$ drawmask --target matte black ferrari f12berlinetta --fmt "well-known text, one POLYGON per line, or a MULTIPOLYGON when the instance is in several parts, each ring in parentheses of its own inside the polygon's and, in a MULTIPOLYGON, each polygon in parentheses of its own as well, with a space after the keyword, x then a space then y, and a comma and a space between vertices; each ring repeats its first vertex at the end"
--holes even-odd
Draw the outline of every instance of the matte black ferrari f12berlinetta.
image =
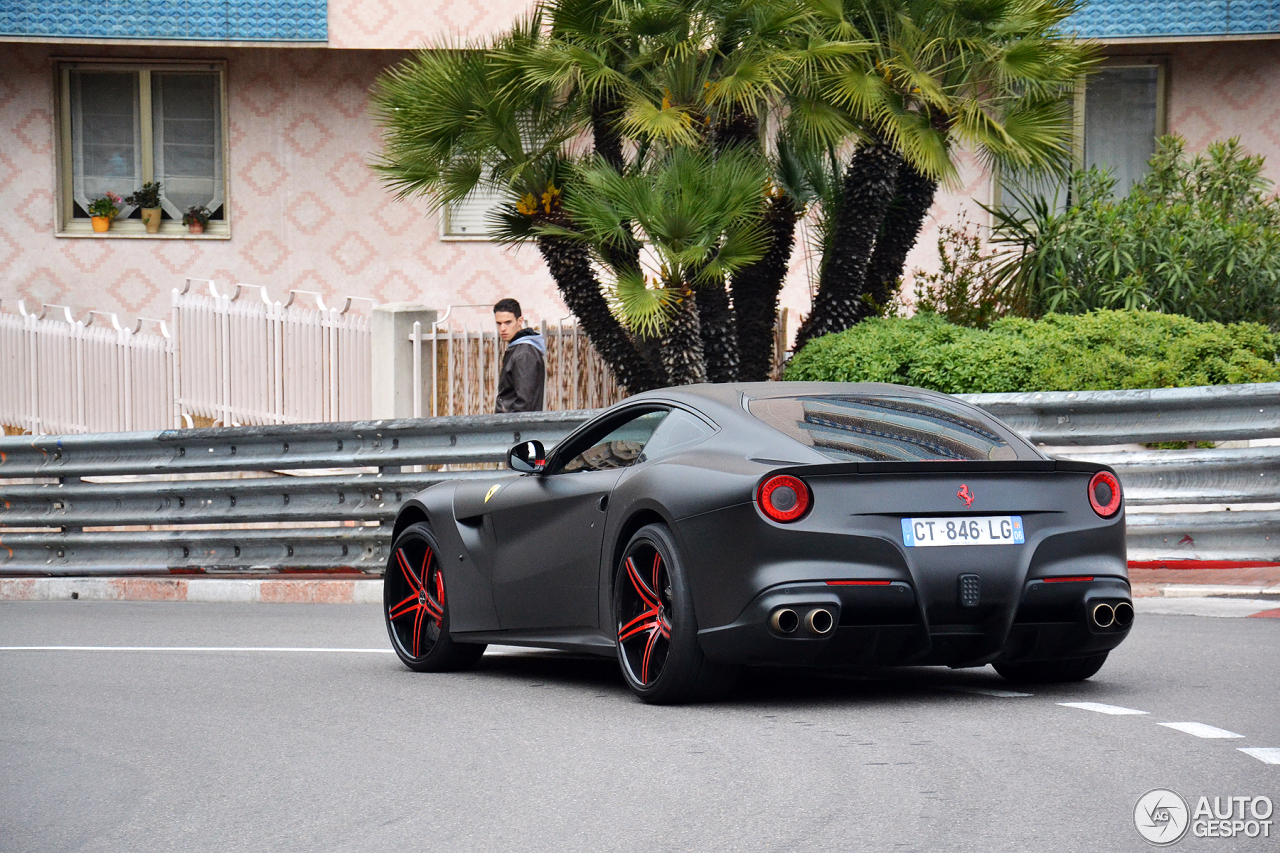
POLYGON ((407 500, 398 517, 383 589, 386 619, 393 647, 406 666, 423 672, 474 665, 489 642, 615 655, 630 690, 647 702, 679 702, 721 694, 743 665, 837 667, 891 665, 992 666, 1012 681, 1070 681, 1091 677, 1129 632, 1134 615, 1127 575, 1122 497, 1118 477, 1105 466, 1051 459, 984 411, 945 395, 888 384, 763 383, 682 387, 635 395, 587 422, 547 453, 536 440, 512 448, 508 464, 519 473, 440 483, 407 500))

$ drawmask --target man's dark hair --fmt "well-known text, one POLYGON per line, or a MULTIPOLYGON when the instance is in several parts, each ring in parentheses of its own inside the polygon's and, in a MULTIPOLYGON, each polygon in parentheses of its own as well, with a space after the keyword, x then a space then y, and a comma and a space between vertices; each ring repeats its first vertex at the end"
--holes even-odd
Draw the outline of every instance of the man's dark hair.
POLYGON ((523 316, 519 302, 512 298, 503 298, 496 303, 493 308, 494 313, 505 312, 512 313, 514 317, 519 318, 523 316))

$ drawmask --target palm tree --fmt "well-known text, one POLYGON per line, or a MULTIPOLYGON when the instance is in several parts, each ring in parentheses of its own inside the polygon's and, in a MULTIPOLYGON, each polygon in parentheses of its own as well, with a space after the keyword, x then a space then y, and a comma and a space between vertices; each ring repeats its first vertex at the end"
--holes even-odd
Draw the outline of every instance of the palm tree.
POLYGON ((384 131, 382 157, 374 166, 400 197, 423 197, 433 211, 483 188, 499 190, 510 199, 495 228, 505 240, 535 242, 567 305, 623 386, 636 393, 662 384, 656 371, 609 308, 584 246, 551 236, 534 234, 531 226, 534 219, 564 220, 559 205, 559 185, 586 123, 591 121, 591 104, 578 92, 553 85, 529 86, 521 62, 542 48, 548 38, 539 12, 493 41, 437 45, 381 75, 373 91, 374 114, 384 131))
POLYGON ((707 300, 725 292, 725 278, 764 257, 769 238, 761 223, 762 191, 768 177, 767 164, 747 150, 730 149, 721 153, 678 147, 651 159, 642 169, 622 175, 601 158, 579 165, 563 204, 573 228, 542 224, 538 231, 588 246, 598 264, 611 270, 613 282, 611 294, 619 314, 629 319, 632 330, 644 338, 659 338, 662 363, 668 381, 675 385, 708 381, 709 350, 702 331, 707 300), (619 264, 615 259, 634 243, 640 244, 640 265, 619 264))
POLYGON ((858 142, 844 169, 836 207, 826 210, 828 238, 813 309, 797 336, 797 348, 815 336, 845 329, 878 310, 892 294, 940 182, 955 179, 954 150, 960 144, 977 150, 987 161, 1026 170, 1066 168, 1069 152, 1069 92, 1096 59, 1094 48, 1058 34, 1059 25, 1078 8, 1078 0, 844 0, 840 3, 808 0, 815 28, 812 54, 795 88, 790 121, 798 138, 828 150, 853 137, 858 142))
MULTIPOLYGON (((703 211, 682 224, 710 231, 687 235, 626 217, 614 223, 608 240, 590 236, 579 218, 588 214, 563 202, 583 198, 575 183, 612 173, 619 187, 693 175, 686 165, 708 151, 707 173, 746 168, 733 149, 761 150, 759 131, 771 100, 782 97, 778 78, 786 57, 770 47, 788 33, 796 17, 789 0, 658 0, 552 0, 499 40, 425 51, 380 79, 374 93, 375 113, 387 134, 380 170, 400 195, 423 195, 436 208, 486 185, 506 193, 509 202, 491 220, 491 235, 509 242, 535 241, 569 308, 622 384, 632 392, 705 375, 719 382, 738 378, 737 333, 725 277, 735 272, 746 275, 745 291, 760 290, 759 278, 774 275, 773 300, 744 297, 754 319, 744 325, 753 342, 760 326, 770 332, 792 234, 779 232, 771 261, 753 272, 750 263, 765 261, 766 251, 741 253, 743 230, 703 211), (643 247, 671 262, 666 246, 682 243, 702 246, 704 270, 679 265, 677 278, 661 275, 662 310, 654 313, 635 282, 644 281, 643 247), (699 341, 672 348, 667 325, 699 341), (689 364, 668 363, 677 350, 689 364)), ((766 175, 753 184, 758 203, 770 191, 766 175)))

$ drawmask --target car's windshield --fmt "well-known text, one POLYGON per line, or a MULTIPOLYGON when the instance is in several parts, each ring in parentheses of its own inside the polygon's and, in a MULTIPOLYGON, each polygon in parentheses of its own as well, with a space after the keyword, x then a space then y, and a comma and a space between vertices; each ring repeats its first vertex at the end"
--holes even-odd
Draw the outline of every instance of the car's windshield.
POLYGON ((1018 452, 993 426, 958 406, 952 408, 939 401, 900 396, 840 395, 757 398, 747 401, 751 414, 788 436, 837 461, 1017 460, 1018 452))

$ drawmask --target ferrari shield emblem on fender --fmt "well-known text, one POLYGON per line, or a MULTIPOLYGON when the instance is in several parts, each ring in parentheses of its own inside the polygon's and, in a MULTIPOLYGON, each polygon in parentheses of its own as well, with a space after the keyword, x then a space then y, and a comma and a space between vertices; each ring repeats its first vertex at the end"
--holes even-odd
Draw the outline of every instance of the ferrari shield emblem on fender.
POLYGON ((487 503, 490 499, 500 488, 502 484, 496 484, 489 489, 484 498, 484 502, 487 503))

